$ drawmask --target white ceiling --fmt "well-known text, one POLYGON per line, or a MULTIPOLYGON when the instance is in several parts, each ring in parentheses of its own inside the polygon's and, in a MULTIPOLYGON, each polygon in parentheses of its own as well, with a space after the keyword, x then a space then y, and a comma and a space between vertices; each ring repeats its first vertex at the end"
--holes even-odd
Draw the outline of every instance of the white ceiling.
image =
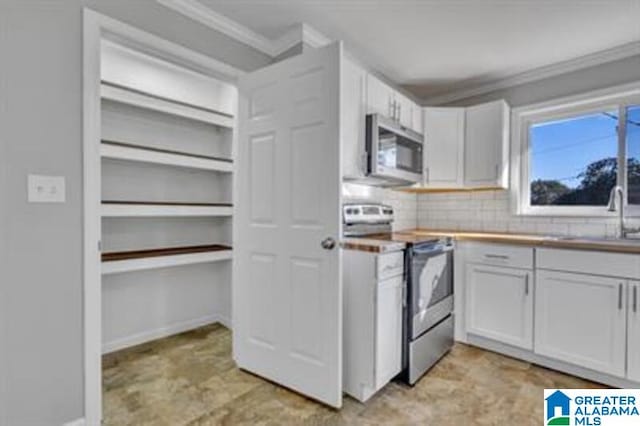
POLYGON ((271 39, 276 39, 297 23, 306 22, 331 38, 344 40, 347 47, 359 58, 420 98, 436 96, 463 87, 467 88, 495 81, 526 71, 590 54, 640 40, 640 0, 332 0, 199 0, 202 4, 271 39))

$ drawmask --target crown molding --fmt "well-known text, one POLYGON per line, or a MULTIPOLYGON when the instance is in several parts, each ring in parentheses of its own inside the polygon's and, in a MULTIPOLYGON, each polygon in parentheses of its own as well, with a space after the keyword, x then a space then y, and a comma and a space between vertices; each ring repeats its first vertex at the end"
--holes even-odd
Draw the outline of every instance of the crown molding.
POLYGON ((302 41, 306 44, 312 47, 316 48, 325 46, 331 43, 331 39, 327 37, 306 23, 301 23, 302 35, 302 41))
POLYGON ((233 20, 215 11, 196 0, 155 0, 160 4, 196 21, 208 27, 255 49, 271 57, 275 57, 300 43, 304 43, 314 47, 324 46, 331 40, 307 24, 302 23, 293 27, 279 38, 275 39, 268 38, 233 20))
POLYGON ((272 41, 235 21, 217 12, 195 0, 157 0, 158 3, 211 28, 266 54, 272 56, 272 41))
POLYGON ((461 88, 445 94, 423 98, 422 105, 440 105, 524 84, 579 70, 584 69, 634 56, 640 55, 640 42, 632 42, 626 44, 573 59, 541 67, 528 71, 511 75, 502 79, 491 81, 485 81, 471 80, 461 84, 461 88))

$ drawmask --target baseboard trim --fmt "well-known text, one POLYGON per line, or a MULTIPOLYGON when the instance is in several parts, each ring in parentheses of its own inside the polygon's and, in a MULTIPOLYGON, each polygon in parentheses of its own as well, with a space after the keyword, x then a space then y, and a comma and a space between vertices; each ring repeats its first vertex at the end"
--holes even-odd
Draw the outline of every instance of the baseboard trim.
POLYGON ((617 388, 639 388, 638 383, 622 378, 599 372, 536 354, 530 351, 490 340, 485 338, 468 334, 467 337, 467 344, 478 347, 544 367, 581 378, 617 388))
POLYGON ((86 426, 86 423, 85 418, 80 418, 66 423, 62 426, 86 426))
POLYGON ((114 340, 110 342, 103 343, 102 348, 102 355, 130 347, 190 330, 212 323, 220 323, 226 327, 230 327, 229 317, 213 314, 173 324, 168 326, 146 331, 114 340))

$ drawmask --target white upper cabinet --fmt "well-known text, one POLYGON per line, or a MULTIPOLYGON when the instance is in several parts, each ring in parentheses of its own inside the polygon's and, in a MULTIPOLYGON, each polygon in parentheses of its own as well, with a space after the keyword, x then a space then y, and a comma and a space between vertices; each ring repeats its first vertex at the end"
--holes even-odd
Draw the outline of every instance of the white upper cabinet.
MULTIPOLYGON (((413 115, 414 103, 407 97, 399 93, 395 93, 396 109, 396 118, 399 123, 403 126, 409 128, 414 129, 413 124, 413 115)), ((418 130, 419 133, 422 133, 422 130, 418 130)))
POLYGON ((343 57, 341 76, 342 89, 341 98, 341 118, 343 169, 342 173, 343 178, 354 179, 364 177, 366 168, 365 159, 365 119, 367 111, 366 103, 367 75, 366 71, 349 58, 343 57))
POLYGON ((423 113, 423 107, 419 105, 415 104, 413 106, 413 119, 412 128, 417 132, 424 134, 423 113))
POLYGON ((464 185, 464 164, 465 108, 424 108, 424 128, 425 142, 423 163, 424 167, 423 177, 425 186, 432 187, 448 188, 460 187, 464 185))
POLYGON ((627 285, 624 279, 542 270, 537 270, 535 304, 535 353, 597 371, 620 377, 625 377, 626 339, 626 301, 627 285))
POLYGON ((366 87, 367 93, 367 113, 377 113, 393 119, 403 126, 411 129, 419 133, 423 133, 422 118, 422 108, 409 98, 383 82, 372 74, 368 74, 366 87))
POLYGON ((506 188, 508 180, 508 152, 509 130, 509 108, 505 101, 500 100, 466 108, 465 157, 464 167, 465 171, 464 184, 468 187, 497 187, 506 188))
POLYGON ((375 113, 380 114, 386 117, 395 118, 396 116, 395 99, 395 91, 388 85, 383 82, 371 74, 366 75, 367 85, 366 84, 367 95, 367 113, 375 113))

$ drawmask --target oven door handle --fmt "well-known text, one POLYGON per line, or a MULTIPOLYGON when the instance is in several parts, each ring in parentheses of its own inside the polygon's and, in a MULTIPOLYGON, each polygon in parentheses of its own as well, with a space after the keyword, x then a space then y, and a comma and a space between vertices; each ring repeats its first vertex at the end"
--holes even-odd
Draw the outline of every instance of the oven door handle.
POLYGON ((425 255, 434 256, 443 253, 449 252, 453 250, 453 246, 438 245, 425 248, 414 248, 412 252, 416 255, 425 255))

